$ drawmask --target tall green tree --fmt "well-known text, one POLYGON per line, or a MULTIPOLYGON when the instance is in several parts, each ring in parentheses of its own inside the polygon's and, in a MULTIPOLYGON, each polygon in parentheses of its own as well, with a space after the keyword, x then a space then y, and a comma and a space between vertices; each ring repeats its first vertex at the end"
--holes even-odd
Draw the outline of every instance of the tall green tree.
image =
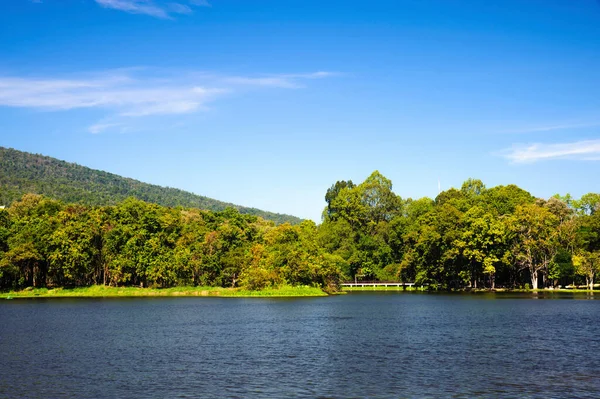
POLYGON ((600 271, 600 251, 592 252, 584 250, 579 250, 577 254, 573 256, 573 264, 575 268, 575 272, 579 275, 584 276, 586 280, 586 285, 590 290, 594 290, 594 281, 595 277, 600 271))
POLYGON ((469 266, 469 270, 463 270, 462 275, 469 280, 470 286, 477 287, 478 278, 482 275, 488 276, 490 288, 495 289, 495 277, 497 269, 506 263, 508 257, 506 243, 507 238, 506 227, 502 220, 495 217, 477 205, 465 213, 463 220, 464 229, 462 231, 460 238, 456 240, 454 245, 459 248, 462 254, 468 262, 469 266))
POLYGON ((594 211, 593 213, 585 214, 580 217, 577 222, 578 226, 576 241, 573 259, 573 263, 576 273, 586 278, 586 285, 593 290, 594 281, 595 277, 600 270, 600 213, 594 211))
POLYGON ((49 238, 50 249, 49 261, 48 284, 62 286, 81 286, 99 282, 95 273, 98 269, 96 265, 99 261, 101 237, 100 227, 87 208, 80 205, 71 205, 66 207, 56 215, 57 227, 49 238))
POLYGON ((558 233, 557 232, 560 222, 559 218, 551 212, 548 208, 536 204, 518 205, 515 213, 508 221, 508 228, 512 234, 512 249, 513 259, 521 268, 529 271, 532 289, 538 289, 538 284, 540 273, 546 273, 549 265, 553 260, 559 249, 558 233))
POLYGON ((56 216, 62 207, 61 203, 38 195, 26 194, 21 200, 13 203, 8 209, 11 221, 8 241, 8 249, 4 254, 0 265, 4 270, 3 274, 11 275, 11 286, 16 287, 25 287, 29 286, 40 287, 45 287, 49 266, 49 258, 51 250, 50 238, 57 226, 56 216))
POLYGON ((335 206, 334 200, 336 199, 342 189, 348 188, 349 189, 353 189, 355 186, 351 180, 346 181, 342 180, 343 181, 338 181, 328 189, 325 196, 325 200, 327 204, 327 206, 324 213, 324 217, 331 219, 336 219, 338 212, 338 210, 335 206))

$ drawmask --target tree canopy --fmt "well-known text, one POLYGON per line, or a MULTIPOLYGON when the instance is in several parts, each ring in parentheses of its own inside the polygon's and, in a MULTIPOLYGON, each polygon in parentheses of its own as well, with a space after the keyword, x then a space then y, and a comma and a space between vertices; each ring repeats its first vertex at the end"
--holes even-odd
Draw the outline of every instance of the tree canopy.
POLYGON ((322 223, 279 224, 230 208, 214 211, 188 207, 168 207, 131 197, 112 205, 95 206, 63 201, 36 194, 26 194, 0 211, 0 289, 22 289, 28 287, 70 287, 92 285, 169 287, 183 285, 264 288, 285 284, 317 286, 335 292, 342 280, 406 281, 442 289, 552 287, 583 283, 592 288, 600 266, 600 196, 590 193, 577 200, 567 195, 542 200, 513 185, 487 188, 479 179, 469 179, 458 189, 445 190, 435 198, 405 199, 394 193, 391 181, 375 170, 362 184, 339 180, 326 192, 322 223))

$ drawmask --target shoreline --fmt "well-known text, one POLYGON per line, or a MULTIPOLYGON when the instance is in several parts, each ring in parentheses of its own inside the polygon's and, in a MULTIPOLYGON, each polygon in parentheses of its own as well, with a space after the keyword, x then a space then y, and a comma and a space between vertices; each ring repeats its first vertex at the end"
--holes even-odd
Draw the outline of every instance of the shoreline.
POLYGON ((262 297, 266 298, 303 297, 323 297, 329 295, 319 288, 307 286, 300 286, 296 287, 288 286, 252 291, 239 288, 207 287, 182 287, 160 288, 119 287, 99 286, 68 288, 59 288, 51 289, 43 288, 14 291, 0 293, 0 299, 56 298, 101 298, 134 297, 237 297, 241 298, 262 297))
POLYGON ((344 287, 341 291, 334 293, 326 293, 319 288, 307 286, 284 286, 253 291, 240 288, 206 287, 187 287, 153 288, 97 286, 90 287, 64 288, 46 289, 48 288, 27 289, 19 291, 0 292, 0 299, 67 298, 95 298, 176 297, 212 297, 235 298, 284 298, 323 297, 348 294, 354 292, 396 292, 419 293, 452 293, 471 294, 494 293, 539 293, 550 294, 554 293, 561 294, 567 293, 600 295, 600 290, 572 289, 539 289, 535 290, 517 289, 504 289, 450 290, 429 290, 425 288, 403 287, 344 287))

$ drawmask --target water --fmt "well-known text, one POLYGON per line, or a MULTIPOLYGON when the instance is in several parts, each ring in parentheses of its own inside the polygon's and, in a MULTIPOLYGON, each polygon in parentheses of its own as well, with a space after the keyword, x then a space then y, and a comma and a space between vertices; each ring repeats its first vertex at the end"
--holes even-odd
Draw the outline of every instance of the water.
POLYGON ((495 398, 600 398, 600 302, 585 296, 532 299, 532 295, 449 295, 402 293, 358 293, 339 297, 294 299, 172 298, 16 300, 0 302, 0 398, 335 398, 422 398, 441 397, 464 398, 488 397, 495 398))

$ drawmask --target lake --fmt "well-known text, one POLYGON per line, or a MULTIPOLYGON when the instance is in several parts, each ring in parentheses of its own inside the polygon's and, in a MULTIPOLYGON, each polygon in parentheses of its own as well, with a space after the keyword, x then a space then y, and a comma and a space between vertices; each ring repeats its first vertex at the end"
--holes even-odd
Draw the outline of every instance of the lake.
POLYGON ((600 302, 587 295, 367 293, 321 298, 282 299, 194 298, 35 299, 0 301, 0 398, 358 398, 422 398, 439 397, 466 398, 486 397, 499 398, 600 398, 600 302))

